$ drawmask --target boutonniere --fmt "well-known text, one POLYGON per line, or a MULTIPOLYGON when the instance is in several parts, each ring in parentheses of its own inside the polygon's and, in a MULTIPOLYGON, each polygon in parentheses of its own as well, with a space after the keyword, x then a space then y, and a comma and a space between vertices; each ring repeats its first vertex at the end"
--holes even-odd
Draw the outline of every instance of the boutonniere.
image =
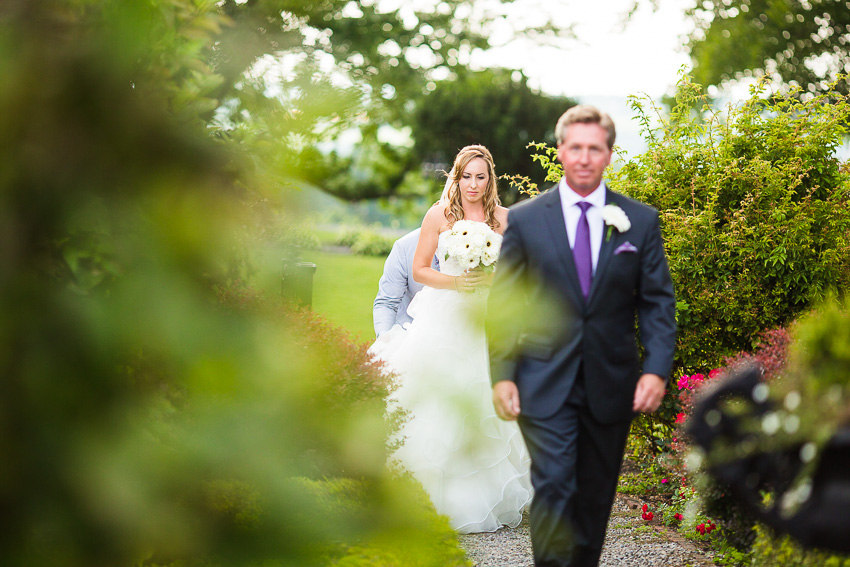
POLYGON ((628 217, 622 209, 615 204, 607 204, 602 209, 602 217, 608 228, 606 236, 606 242, 610 239, 613 229, 616 228, 621 233, 628 231, 632 227, 628 217))

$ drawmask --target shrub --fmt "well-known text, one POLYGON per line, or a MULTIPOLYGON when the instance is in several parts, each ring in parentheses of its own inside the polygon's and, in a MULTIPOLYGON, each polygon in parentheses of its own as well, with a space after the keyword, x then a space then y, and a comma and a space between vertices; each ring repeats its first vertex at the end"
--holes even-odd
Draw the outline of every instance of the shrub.
POLYGON ((379 234, 375 229, 360 227, 358 228, 346 228, 341 231, 336 241, 339 245, 350 247, 352 253, 363 255, 380 256, 387 256, 391 251, 396 238, 379 234))
POLYGON ((683 76, 669 118, 661 120, 657 128, 651 127, 648 113, 636 98, 633 102, 650 149, 612 174, 612 186, 657 208, 661 212, 663 236, 676 290, 678 333, 677 364, 680 368, 713 368, 726 356, 755 347, 760 333, 789 323, 832 290, 846 290, 850 284, 850 176, 833 153, 842 142, 850 111, 847 97, 831 93, 802 102, 793 98, 769 95, 765 81, 756 86, 750 99, 721 113, 708 107, 700 86, 683 76))
POLYGON ((384 236, 372 231, 363 231, 358 236, 356 240, 351 246, 351 250, 354 254, 377 256, 388 256, 396 239, 392 237, 384 236))

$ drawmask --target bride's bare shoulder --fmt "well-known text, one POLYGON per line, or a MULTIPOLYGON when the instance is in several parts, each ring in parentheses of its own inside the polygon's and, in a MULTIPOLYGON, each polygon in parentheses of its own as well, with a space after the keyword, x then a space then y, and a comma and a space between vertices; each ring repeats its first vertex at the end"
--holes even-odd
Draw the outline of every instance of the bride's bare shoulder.
POLYGON ((439 231, 443 226, 447 224, 444 207, 441 203, 437 202, 427 211, 422 223, 423 228, 427 227, 431 227, 435 228, 439 231))
POLYGON ((503 234, 505 229, 507 228, 508 220, 508 209, 502 206, 497 206, 494 212, 495 218, 499 222, 498 231, 503 234))

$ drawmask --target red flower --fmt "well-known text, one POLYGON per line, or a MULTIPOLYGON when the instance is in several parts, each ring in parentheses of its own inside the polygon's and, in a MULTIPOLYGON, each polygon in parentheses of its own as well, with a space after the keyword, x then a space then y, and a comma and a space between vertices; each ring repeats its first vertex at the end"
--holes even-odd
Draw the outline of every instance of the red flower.
POLYGON ((683 518, 682 514, 678 513, 677 512, 674 516, 674 519, 678 521, 682 521, 683 519, 683 518))
POLYGON ((642 514, 642 518, 647 521, 651 521, 653 520, 654 514, 651 512, 645 512, 642 514))
POLYGON ((708 378, 711 379, 715 378, 723 372, 723 369, 719 368, 715 368, 709 372, 708 378))
POLYGON ((696 530, 702 535, 705 535, 706 531, 706 527, 704 523, 702 523, 696 526, 696 530))
POLYGON ((642 512, 647 512, 648 510, 648 506, 647 504, 643 504, 642 508, 642 512))
POLYGON ((685 422, 686 418, 686 414, 681 412, 677 414, 676 418, 675 423, 681 423, 685 422))

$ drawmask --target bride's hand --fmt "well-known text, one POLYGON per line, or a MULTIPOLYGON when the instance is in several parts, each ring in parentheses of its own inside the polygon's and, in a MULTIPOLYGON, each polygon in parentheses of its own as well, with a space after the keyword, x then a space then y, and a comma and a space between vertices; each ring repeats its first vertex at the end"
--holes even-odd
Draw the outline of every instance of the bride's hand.
POLYGON ((471 286, 473 290, 480 286, 486 286, 490 285, 491 279, 490 275, 484 272, 484 270, 480 268, 476 268, 468 271, 464 274, 466 283, 471 286))
POLYGON ((463 292, 473 292, 480 283, 480 277, 472 271, 469 271, 454 277, 454 286, 456 291, 463 292))

